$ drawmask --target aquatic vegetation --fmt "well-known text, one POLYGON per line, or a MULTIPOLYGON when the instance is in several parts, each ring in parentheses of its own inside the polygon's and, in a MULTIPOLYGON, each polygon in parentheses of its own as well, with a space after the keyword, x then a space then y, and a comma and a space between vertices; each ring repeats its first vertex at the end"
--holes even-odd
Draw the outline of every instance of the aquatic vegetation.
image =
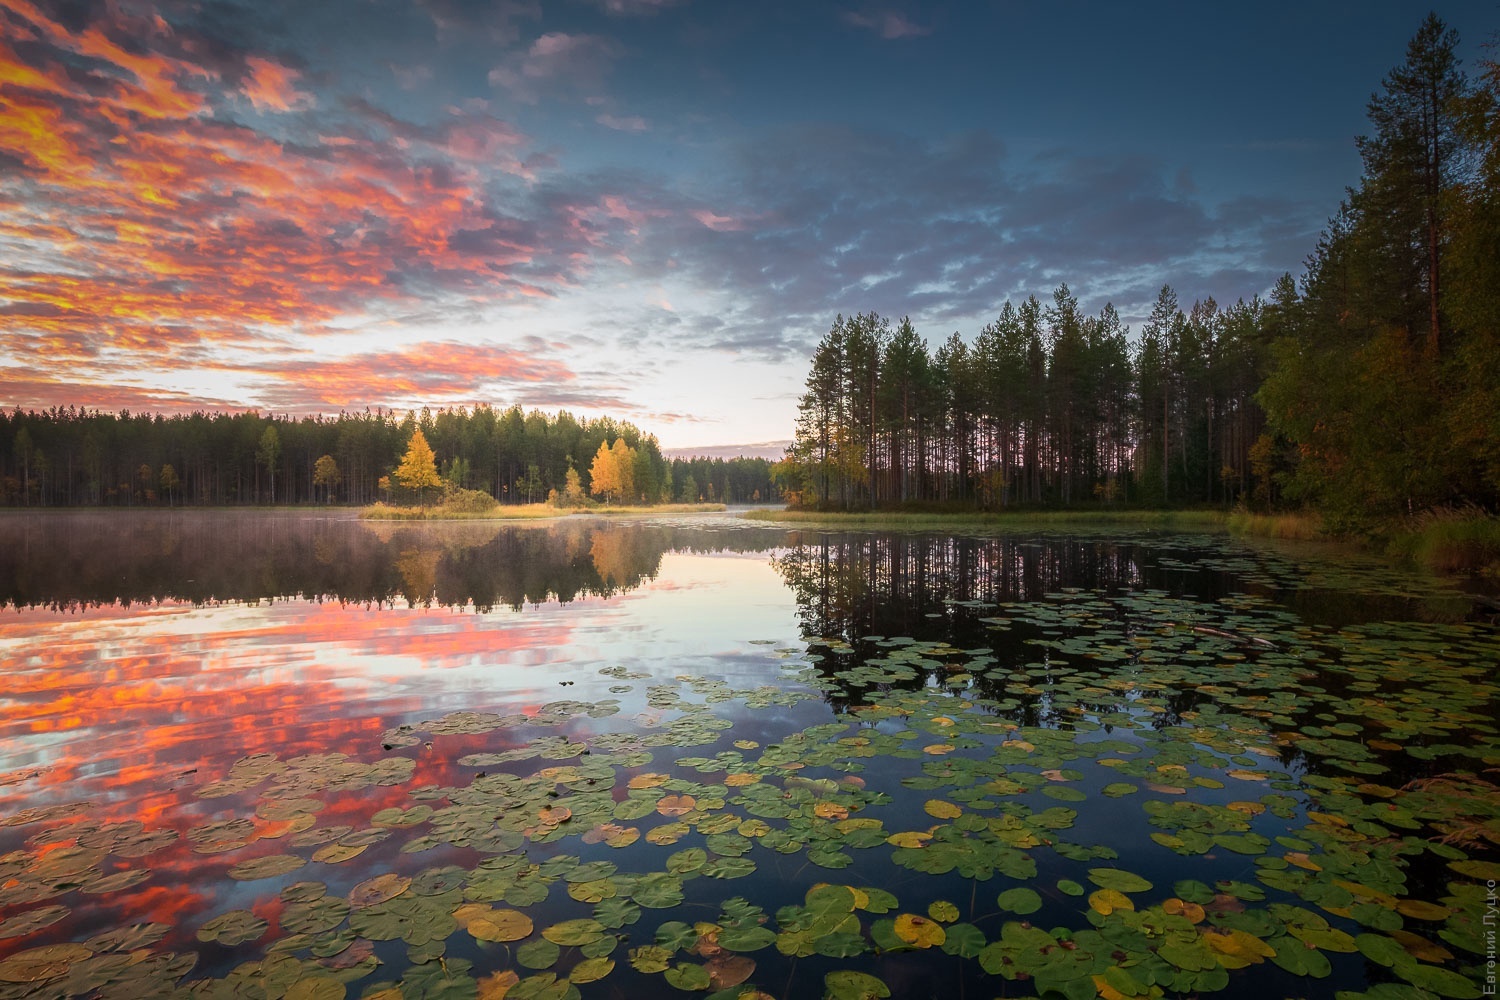
POLYGON ((1070 591, 974 609, 993 644, 967 647, 908 636, 833 638, 766 650, 784 682, 740 689, 712 676, 687 675, 634 692, 642 674, 607 667, 621 694, 644 694, 644 712, 625 719, 620 699, 551 702, 511 715, 468 710, 390 729, 363 752, 248 756, 196 783, 205 821, 185 831, 91 821, 86 802, 10 815, 0 823, 38 828, 27 848, 0 858, 0 940, 30 941, 96 895, 128 893, 155 860, 188 852, 249 888, 177 923, 131 923, 78 940, 21 947, 0 960, 0 997, 266 994, 286 998, 587 997, 603 982, 631 994, 661 988, 723 997, 898 995, 914 960, 944 955, 943 975, 1063 998, 1261 994, 1272 969, 1298 980, 1339 982, 1342 997, 1477 997, 1486 881, 1500 875, 1496 631, 1475 624, 1374 623, 1337 629, 1306 624, 1270 602, 1239 594, 1211 606, 1159 592, 1070 591), (734 733, 736 712, 775 712, 828 696, 846 707, 832 719, 753 742, 734 733), (413 784, 416 754, 452 754, 467 778, 445 786, 413 784), (360 795, 381 788, 405 792, 397 803, 361 813, 360 795))

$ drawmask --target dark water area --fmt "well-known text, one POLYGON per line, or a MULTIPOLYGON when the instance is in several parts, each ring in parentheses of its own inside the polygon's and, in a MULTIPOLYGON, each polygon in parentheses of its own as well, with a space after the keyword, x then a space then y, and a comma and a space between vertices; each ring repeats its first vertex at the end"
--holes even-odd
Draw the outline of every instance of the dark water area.
POLYGON ((785 530, 721 515, 547 522, 368 523, 339 513, 196 512, 9 514, 0 524, 0 996, 611 997, 667 992, 731 997, 985 996, 1464 997, 1485 986, 1486 904, 1500 870, 1500 629, 1460 589, 1412 578, 1375 561, 1203 535, 1083 532, 979 535, 785 530))

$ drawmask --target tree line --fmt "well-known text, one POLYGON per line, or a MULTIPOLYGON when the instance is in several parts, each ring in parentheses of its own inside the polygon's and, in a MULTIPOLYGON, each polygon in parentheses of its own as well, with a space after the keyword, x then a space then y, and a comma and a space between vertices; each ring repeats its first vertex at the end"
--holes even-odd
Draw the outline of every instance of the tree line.
POLYGON ((651 504, 712 493, 713 498, 746 501, 771 493, 770 463, 762 459, 667 461, 655 437, 626 422, 604 417, 581 420, 564 410, 555 414, 480 406, 400 413, 382 410, 296 418, 252 412, 172 415, 122 412, 117 414, 71 407, 34 411, 0 411, 0 502, 10 506, 155 506, 344 503, 362 505, 391 497, 391 480, 417 431, 430 446, 431 458, 444 485, 488 493, 502 503, 540 502, 569 488, 570 471, 581 491, 590 492, 592 463, 602 447, 628 457, 628 495, 618 465, 614 500, 651 504))
POLYGON ((817 348, 799 409, 796 440, 777 472, 796 503, 849 508, 936 500, 993 509, 1022 504, 1129 501, 1156 504, 1239 500, 1251 487, 1250 453, 1266 419, 1253 400, 1268 352, 1265 327, 1280 307, 1255 299, 1221 310, 1211 299, 1183 314, 1170 287, 1164 287, 1141 338, 1133 343, 1113 306, 1087 316, 1065 283, 1045 307, 1033 295, 1017 305, 1008 301, 971 344, 954 333, 932 353, 907 318, 896 325, 872 313, 838 318, 817 348))
POLYGON ((1315 505, 1336 524, 1467 503, 1495 511, 1500 493, 1500 65, 1486 60, 1472 83, 1458 67, 1456 34, 1430 14, 1368 106, 1372 133, 1357 140, 1364 172, 1308 259, 1300 282, 1285 274, 1269 293, 1223 307, 1210 298, 1183 309, 1170 285, 1163 287, 1139 336, 1132 336, 1111 304, 1088 316, 1066 283, 1043 301, 1007 302, 971 342, 955 333, 932 350, 906 318, 895 324, 870 312, 838 317, 814 352, 799 410, 795 441, 776 473, 792 499, 809 506, 850 508, 940 501, 978 507, 1077 503, 1315 505))

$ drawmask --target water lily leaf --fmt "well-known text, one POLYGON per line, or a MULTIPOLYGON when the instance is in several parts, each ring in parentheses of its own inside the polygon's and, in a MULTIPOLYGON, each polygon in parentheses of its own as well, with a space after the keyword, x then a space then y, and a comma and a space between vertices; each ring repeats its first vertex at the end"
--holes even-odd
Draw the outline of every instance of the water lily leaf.
POLYGON ((1392 938, 1396 940, 1407 953, 1418 960, 1439 963, 1454 959, 1453 953, 1442 946, 1411 932, 1397 929, 1390 932, 1392 938))
POLYGON ((697 871, 703 868, 709 859, 708 852, 700 848, 692 848, 675 852, 666 859, 665 866, 667 871, 679 875, 697 871))
POLYGON ((886 838, 887 842, 897 847, 912 849, 924 848, 933 838, 933 834, 926 832, 910 831, 895 833, 886 838))
POLYGON ((1405 916, 1424 921, 1436 921, 1445 919, 1451 912, 1448 908, 1434 903, 1413 899, 1401 899, 1395 906, 1396 911, 1405 916))
POLYGON ((660 973, 667 969, 673 956, 673 950, 659 945, 646 945, 630 950, 629 955, 629 960, 632 967, 637 971, 645 974, 660 973))
POLYGON ((312 975, 303 978, 294 983, 285 995, 285 1000, 343 1000, 347 993, 346 984, 330 975, 312 975))
POLYGON ((1120 869, 1108 868, 1095 868, 1088 871, 1089 880, 1104 889, 1122 892, 1141 892, 1150 890, 1154 885, 1140 876, 1120 869))
POLYGON ((1202 939, 1210 950, 1217 953, 1219 963, 1227 968, 1240 968, 1260 962, 1266 958, 1274 956, 1276 949, 1248 932, 1236 928, 1205 933, 1202 939))
MULTIPOLYGON (((822 867, 832 869, 839 869, 847 867, 853 863, 853 858, 829 844, 821 843, 809 847, 807 856, 809 861, 822 867)), ((747 859, 733 859, 737 860, 749 860, 747 859)))
POLYGON ((605 898, 594 908, 593 916, 605 929, 619 929, 637 922, 641 914, 640 906, 627 899, 617 898, 605 898))
POLYGON ((709 989, 711 985, 711 977, 709 971, 703 966, 692 963, 681 962, 666 970, 665 975, 666 981, 677 989, 685 991, 701 991, 709 989))
MULTIPOLYGON (((725 857, 716 859, 703 867, 703 874, 713 878, 726 879, 731 879, 744 877, 754 872, 757 867, 756 863, 749 858, 739 857, 725 857)), ((809 860, 816 860, 809 851, 809 860)))
POLYGON ((269 926, 267 921, 246 910, 233 910, 214 918, 201 926, 196 933, 197 940, 208 942, 218 942, 227 946, 234 946, 258 939, 269 926))
POLYGON ((825 991, 830 1000, 880 1000, 891 996, 890 988, 880 979, 869 974, 851 970, 841 970, 825 974, 825 991))
POLYGON ((584 984, 601 980, 610 974, 615 966, 615 962, 607 957, 586 958, 569 969, 568 979, 575 984, 584 984))
MULTIPOLYGON (((581 995, 567 978, 559 979, 554 972, 541 972, 522 979, 513 986, 507 994, 508 1000, 576 1000, 581 995)), ((436 992, 424 992, 417 995, 439 998, 446 1000, 451 996, 457 1000, 465 995, 462 991, 463 981, 448 977, 436 992), (454 989, 449 984, 459 987, 454 989)), ((411 975, 405 976, 405 982, 410 986, 411 975)))
POLYGON ((1323 978, 1329 975, 1332 970, 1329 960, 1318 950, 1304 944, 1285 941, 1275 950, 1272 961, 1283 969, 1295 975, 1323 978))
POLYGON ((1134 903, 1122 893, 1113 889, 1100 889, 1090 894, 1088 901, 1091 909, 1103 916, 1107 916, 1118 910, 1134 911, 1134 903))
POLYGON ((652 829, 646 836, 647 842, 660 846, 667 846, 675 843, 691 832, 692 828, 688 823, 679 821, 660 825, 652 829))
POLYGON ((1173 884, 1174 895, 1186 901, 1206 905, 1214 901, 1216 894, 1213 888, 1200 881, 1194 880, 1181 880, 1173 884))
POLYGON ((28 949, 11 955, 0 962, 0 982, 17 983, 34 983, 50 981, 66 975, 73 966, 90 958, 92 954, 91 949, 79 944, 54 944, 28 949))
POLYGON ((743 953, 757 951, 769 946, 775 942, 776 934, 764 926, 747 926, 743 927, 725 926, 719 934, 717 943, 727 951, 743 953))
POLYGON ((1069 896, 1082 896, 1086 891, 1085 887, 1075 881, 1068 879, 1062 879, 1057 882, 1058 890, 1069 896))
POLYGON ((997 899, 997 903, 1001 909, 1024 915, 1036 912, 1042 905, 1042 900, 1039 894, 1028 888, 1013 888, 1001 893, 997 899))
POLYGON ((613 818, 625 822, 641 819, 652 814, 656 811, 656 800, 648 798, 631 798, 622 800, 613 806, 613 818))
POLYGON ((367 845, 352 846, 340 843, 332 843, 320 848, 313 853, 311 859, 316 862, 327 863, 331 864, 344 862, 358 856, 367 849, 367 845))
POLYGON ((1389 968, 1406 958, 1407 952, 1397 941, 1385 936, 1367 933, 1361 933, 1355 937, 1355 943, 1360 953, 1376 964, 1389 968))
POLYGON ((817 954, 832 958, 850 958, 870 950, 868 944, 860 933, 852 931, 838 931, 819 935, 814 939, 814 949, 817 954))
POLYGON ((1479 983, 1448 969, 1412 962, 1400 962, 1393 968, 1396 973, 1418 988, 1440 996, 1462 1000, 1475 1000, 1483 995, 1479 983))
POLYGON ((1203 921, 1206 915, 1204 908, 1199 904, 1186 901, 1176 897, 1170 897, 1161 903, 1163 911, 1169 915, 1175 915, 1183 917, 1193 924, 1197 924, 1203 921))
POLYGON ((381 903, 399 896, 409 888, 412 880, 408 877, 388 873, 363 881, 352 888, 348 895, 350 905, 357 909, 381 903))
POLYGON ((605 835, 602 841, 611 848, 623 848, 635 843, 641 836, 639 828, 633 826, 627 827, 622 827, 612 824, 608 824, 604 827, 605 835))
POLYGON ((477 940, 501 943, 521 940, 529 936, 534 930, 533 920, 527 915, 517 910, 509 909, 486 910, 483 915, 471 917, 464 926, 470 934, 477 940))
POLYGON ((924 949, 942 945, 946 939, 946 933, 943 927, 934 921, 922 916, 903 912, 895 918, 894 932, 899 939, 912 947, 924 949))
POLYGON ((1500 862, 1494 861, 1466 860, 1450 862, 1449 867, 1460 874, 1480 880, 1495 881, 1500 881, 1500 862))
POLYGON ((930 799, 924 804, 924 809, 928 814, 941 819, 951 819, 960 816, 963 811, 960 807, 944 800, 930 799))
POLYGON ((567 892, 570 897, 581 902, 592 903, 598 903, 619 895, 619 888, 616 882, 610 879, 600 879, 595 881, 576 883, 570 881, 567 885, 567 892))
POLYGON ((719 954, 710 958, 706 965, 710 978, 710 989, 721 990, 741 985, 753 975, 757 963, 752 959, 741 955, 719 954))
POLYGON ((658 787, 667 783, 671 778, 670 774, 647 772, 635 776, 630 779, 627 787, 631 789, 646 789, 658 787))
POLYGON ((656 930, 654 938, 656 943, 672 951, 691 950, 697 946, 701 933, 697 928, 682 921, 675 920, 662 923, 656 930))
POLYGON ((960 912, 957 907, 951 902, 939 900, 930 904, 928 908, 928 916, 941 923, 950 923, 958 919, 960 912))
POLYGON ((308 862, 300 856, 287 854, 280 854, 261 857, 240 863, 229 869, 227 875, 237 880, 249 881, 282 876, 303 867, 308 862))
POLYGON ((561 953, 560 947, 554 942, 539 938, 521 945, 515 951, 516 962, 529 969, 542 970, 550 968, 556 963, 561 953))
POLYGON ((51 905, 33 910, 23 912, 0 922, 0 939, 24 936, 55 923, 67 916, 70 911, 67 907, 59 905, 51 905))
POLYGON ((562 805, 543 806, 538 812, 538 821, 545 827, 556 827, 572 818, 572 808, 562 805))
POLYGON ((542 935, 545 939, 561 946, 582 946, 598 940, 604 936, 604 929, 602 924, 590 918, 580 918, 553 925, 543 930, 542 935))
MULTIPOLYGON (((521 981, 521 977, 513 970, 505 969, 478 980, 476 1000, 504 1000, 513 988, 521 981)), ((390 1000, 403 1000, 404 996, 398 989, 390 1000)), ((367 994, 364 1000, 374 1000, 367 994)))
POLYGON ((667 795, 656 801, 655 810, 663 816, 674 817, 685 815, 697 808, 697 799, 691 795, 667 795))
POLYGON ((649 874, 639 880, 632 893, 632 897, 639 906, 657 909, 669 908, 679 904, 683 901, 682 881, 679 877, 666 873, 659 872, 649 874))

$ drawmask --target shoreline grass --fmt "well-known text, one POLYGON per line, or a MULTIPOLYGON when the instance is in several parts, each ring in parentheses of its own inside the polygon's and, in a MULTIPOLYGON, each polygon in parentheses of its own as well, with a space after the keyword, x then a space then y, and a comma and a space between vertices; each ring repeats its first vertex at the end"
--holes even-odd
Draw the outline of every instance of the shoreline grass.
POLYGON ((1442 573, 1483 576, 1500 580, 1500 518, 1472 509, 1432 511, 1416 517, 1385 534, 1383 538, 1386 553, 1442 573))
POLYGON ((1226 516, 1226 526, 1233 535, 1304 541, 1340 541, 1336 537, 1326 531, 1319 515, 1307 512, 1294 512, 1270 514, 1259 514, 1237 509, 1226 516))
POLYGON ((359 517, 365 520, 392 521, 465 520, 534 520, 557 519, 578 515, 593 516, 654 515, 724 511, 724 504, 667 504, 652 506, 577 507, 562 508, 543 503, 512 505, 497 505, 486 510, 458 509, 436 505, 428 508, 391 506, 378 503, 359 510, 359 517))

